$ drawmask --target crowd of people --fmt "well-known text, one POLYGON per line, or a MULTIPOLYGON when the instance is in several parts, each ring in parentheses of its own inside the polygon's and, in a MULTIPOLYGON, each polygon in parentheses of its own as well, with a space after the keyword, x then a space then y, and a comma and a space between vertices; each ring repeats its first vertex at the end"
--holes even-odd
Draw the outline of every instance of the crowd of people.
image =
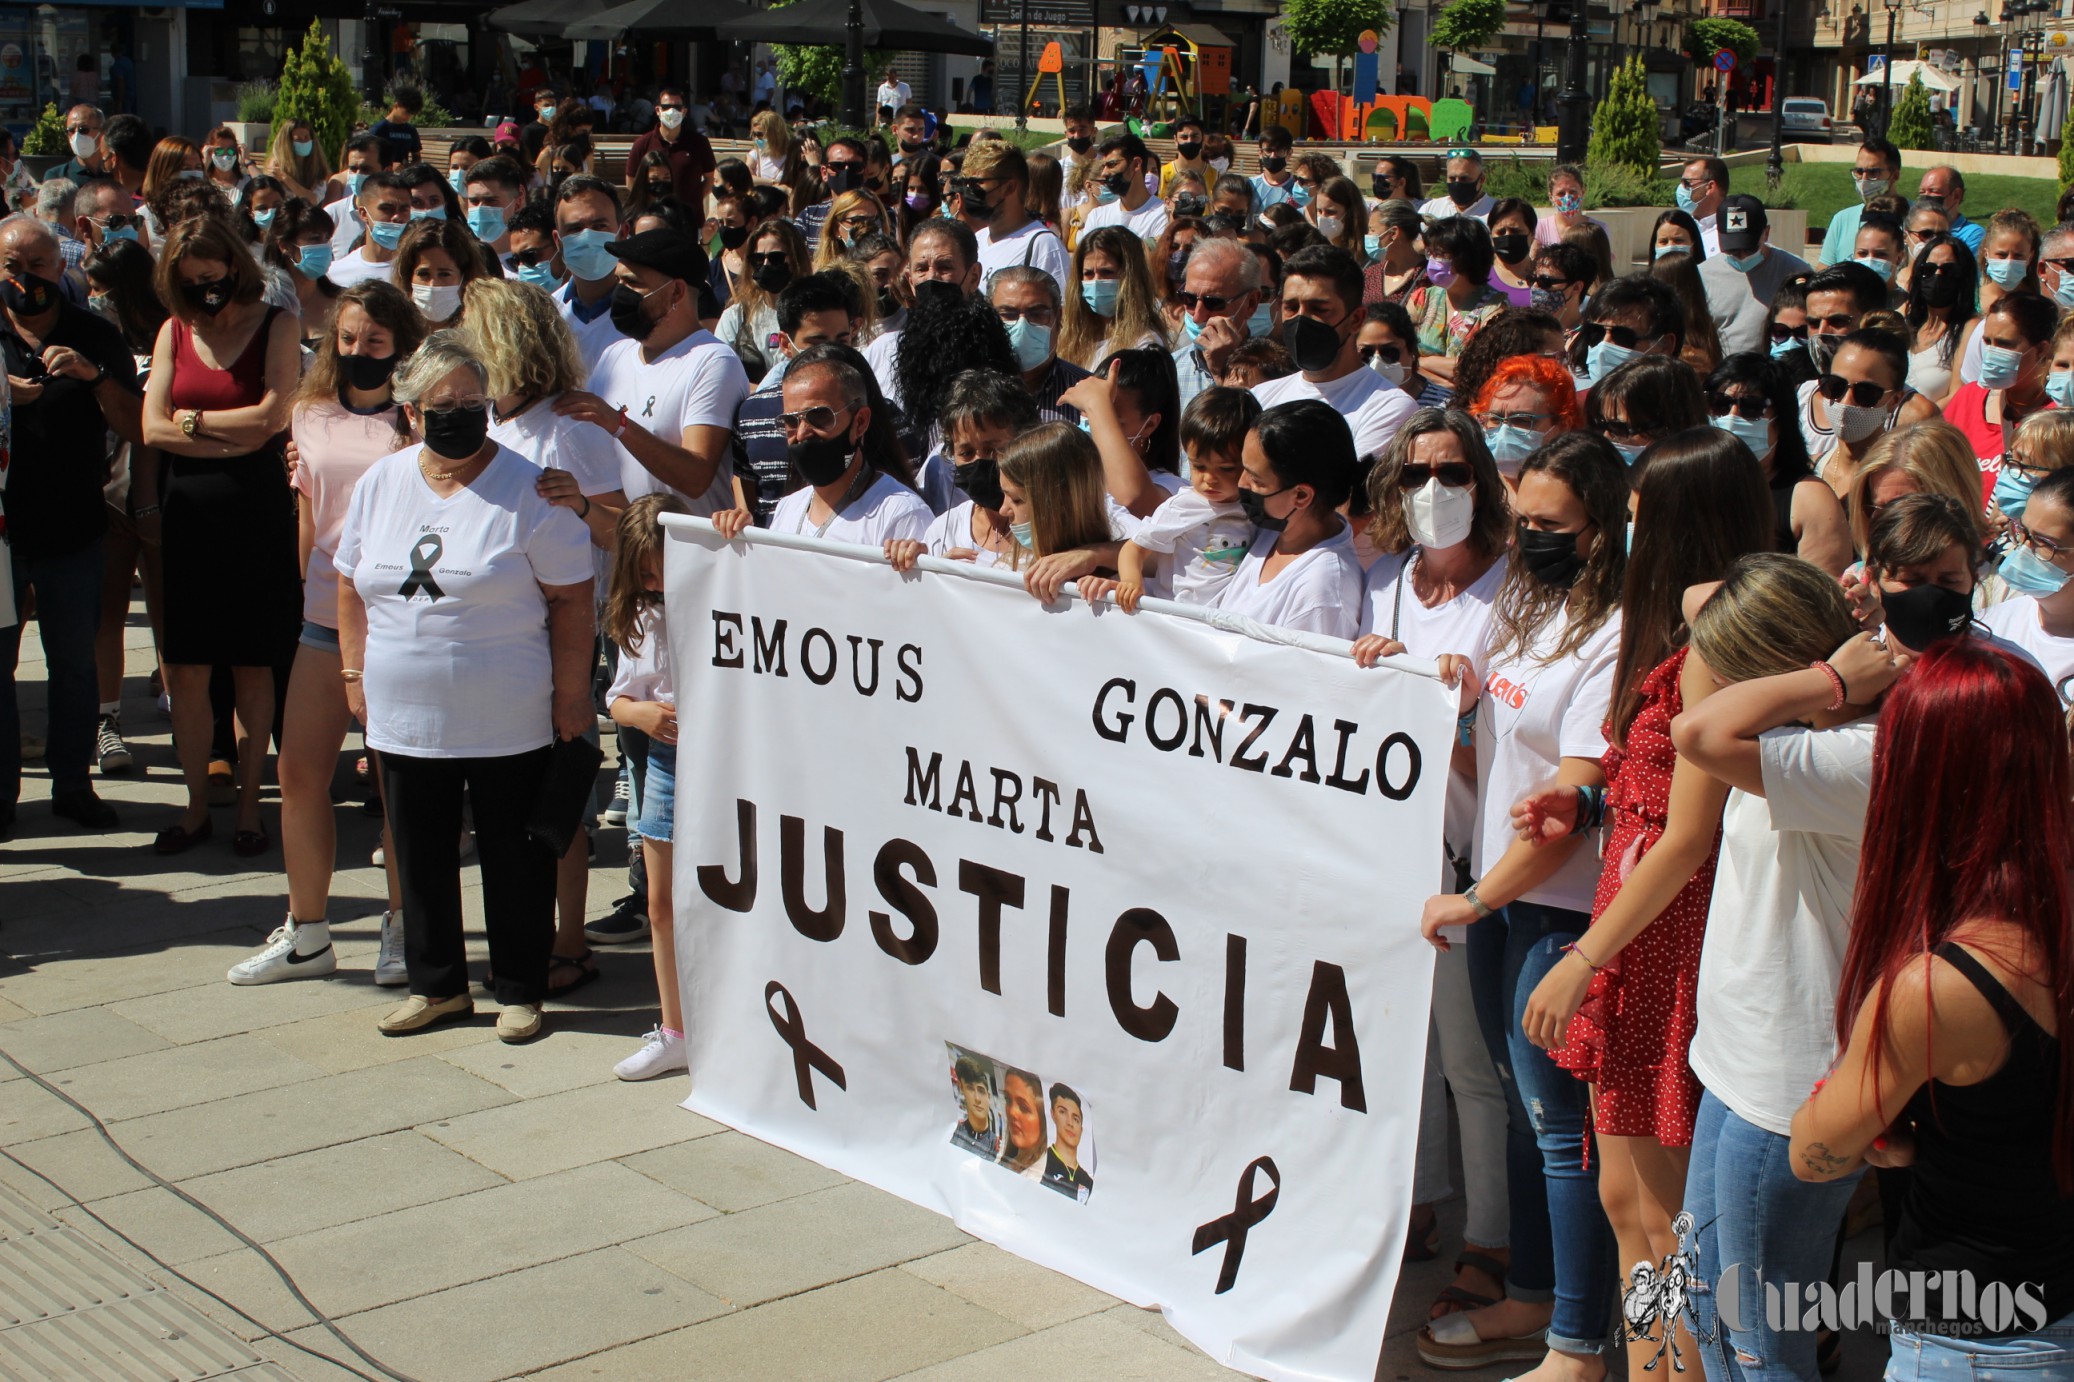
MULTIPOLYGON (((117 824, 93 782, 134 768, 120 718, 124 618, 141 578, 188 801, 152 842, 162 856, 208 847, 221 808, 239 857, 272 851, 259 790, 276 753, 287 919, 229 981, 255 985, 336 972, 326 910, 337 850, 333 774, 358 724, 390 889, 373 980, 407 994, 379 1027, 398 1037, 472 1015, 478 981, 513 1043, 543 1031, 543 1004, 596 976, 592 944, 652 938, 661 1016, 622 1078, 686 1069, 669 897, 679 723, 662 612, 661 516, 707 516, 731 540, 753 527, 1015 570, 1036 599, 1171 600, 1348 641, 1360 663, 1430 658, 1460 701, 1441 857, 1419 925, 1438 950, 1408 1258, 1438 1254, 1451 1092, 1460 1122, 1467 1240, 1418 1344, 1436 1368, 1525 1360, 1535 1382, 1598 1382, 1620 1342, 1619 1271, 1686 1253, 1705 1284, 1741 1273, 1743 1309, 1702 1288, 1677 1339, 1713 1380, 1817 1376, 1837 1340, 1756 1306, 1758 1284, 1826 1281, 1862 1172, 1877 1167, 1891 1267, 1972 1273, 1977 1303, 2033 1286, 2037 1310, 1895 1315, 1893 1379, 1965 1377, 1970 1365, 2074 1371, 2074 958, 2068 946, 2068 697, 2074 657, 2074 231, 2010 209, 1969 221, 1959 171, 1934 167, 1906 199, 1899 151, 1872 139, 1855 156, 1861 203, 1833 220, 1815 266, 1773 241, 1765 210, 1711 157, 1688 162, 1641 270, 1617 264, 1574 167, 1548 173, 1548 209, 1486 195, 1481 160, 1457 149, 1429 200, 1413 160, 1385 157, 1364 190, 1337 160, 1265 131, 1257 176, 1233 173, 1231 142, 1182 119, 1171 161, 1071 110, 1055 156, 894 108, 886 132, 807 147, 768 109, 746 158, 716 158, 667 85, 617 181, 600 178, 580 112, 543 84, 533 125, 460 140, 429 164, 406 100, 335 152, 286 121, 261 165, 224 129, 199 144, 80 106, 66 119, 76 156, 0 226, 0 333, 13 409, 5 504, 15 604, 34 611, 46 655, 52 812, 97 830, 117 824), (587 924, 588 831, 557 855, 527 822, 557 742, 593 737, 601 711, 615 723, 625 778, 600 819, 638 837, 629 899, 587 924), (490 971, 467 969, 459 869, 471 851, 481 866, 490 971)), ((0 633, 0 825, 11 831, 21 775, 16 618, 0 633)))

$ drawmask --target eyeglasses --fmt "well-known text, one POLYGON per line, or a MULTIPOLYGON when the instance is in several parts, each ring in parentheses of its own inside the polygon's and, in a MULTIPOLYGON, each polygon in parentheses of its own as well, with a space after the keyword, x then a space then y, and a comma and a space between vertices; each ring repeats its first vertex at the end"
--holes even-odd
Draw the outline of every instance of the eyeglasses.
POLYGON ((1538 432, 1544 424, 1552 420, 1552 415, 1529 412, 1489 412, 1480 416, 1479 420, 1486 430, 1507 426, 1517 427, 1538 432))
POLYGON ((1047 305, 1032 308, 996 307, 996 314, 1004 324, 1011 324, 1026 319, 1037 325, 1049 327, 1056 324, 1058 312, 1052 307, 1047 305))
POLYGON ((1861 381, 1854 383, 1845 380, 1839 375, 1832 373, 1821 375, 1817 382, 1817 390, 1824 399, 1830 402, 1841 402, 1847 397, 1852 404, 1867 408, 1875 406, 1893 390, 1872 381, 1861 381))
POLYGON ((681 103, 668 103, 658 103, 657 108, 660 111, 683 111, 687 108, 681 103))
POLYGON ((1213 295, 1202 295, 1182 291, 1172 294, 1172 298, 1185 312, 1193 312, 1198 305, 1213 313, 1224 313, 1233 302, 1237 301, 1237 297, 1213 295))
POLYGON ((1645 335, 1630 327, 1586 322, 1579 326, 1579 336, 1587 348, 1597 345, 1602 340, 1608 340, 1621 349, 1635 349, 1658 339, 1662 333, 1645 335))
POLYGON ((65 131, 68 137, 84 132, 97 136, 102 133, 101 125, 81 123, 77 124, 67 123, 65 131))
POLYGON ((1535 275, 1528 280, 1532 287, 1550 291, 1560 291, 1570 286, 1570 280, 1548 275, 1535 275))
POLYGON ((2005 453, 2002 459, 2002 469, 2012 471, 2026 478, 2034 480, 2050 473, 2051 468, 2034 464, 2026 457, 2013 450, 2005 453))
POLYGON ((786 263, 786 252, 778 251, 760 253, 754 252, 745 255, 745 260, 752 270, 759 267, 786 263))
POLYGON ((103 218, 87 218, 104 233, 134 226, 141 228, 145 225, 142 215, 124 213, 111 213, 103 218))
POLYGON ((1387 363, 1398 363, 1402 357, 1402 350, 1398 345, 1378 344, 1357 347, 1359 358, 1365 363, 1379 356, 1387 363))
POLYGON ((2069 545, 2047 538, 2028 529, 2020 520, 2011 519, 2009 532, 2019 545, 2030 550, 2036 555, 2049 561, 2055 560, 2069 553, 2069 545))
POLYGON ((1695 178, 1680 178, 1680 185, 1684 187, 1689 191, 1696 191, 1700 187, 1713 181, 1710 177, 1702 176, 1695 178))
POLYGON ((1408 462, 1401 466, 1398 475, 1399 488, 1418 489, 1437 478, 1443 486, 1451 488, 1465 487, 1474 481, 1474 470, 1467 462, 1450 462, 1437 465, 1408 462))
POLYGON ((1795 327, 1775 323, 1769 327, 1769 337, 1772 342, 1781 344, 1789 340, 1805 342, 1810 334, 1806 325, 1795 327))
POLYGON ((1318 185, 1318 179, 1299 174, 1295 178, 1296 185, 1308 189, 1315 189, 1318 185))
POLYGON ((1863 181, 1887 176, 1887 171, 1884 166, 1868 167, 1854 167, 1850 170, 1853 180, 1863 181))
POLYGON ((1600 421, 1595 428, 1609 439, 1618 442, 1632 442, 1642 440, 1653 440, 1654 434, 1650 429, 1619 420, 1608 419, 1600 421))
POLYGON ((843 229, 854 235, 880 231, 882 227, 882 221, 877 216, 866 214, 842 218, 838 223, 843 229))
POLYGON ((1738 395, 1725 392, 1713 392, 1708 395, 1708 406, 1713 416, 1723 416, 1733 413, 1751 420, 1767 420, 1773 416, 1773 407, 1771 401, 1761 395, 1749 394, 1738 395))
POLYGON ((862 170, 866 165, 863 161, 855 159, 844 159, 824 158, 823 165, 824 170, 862 170))
POLYGON ((795 432, 803 426, 817 432, 831 427, 841 413, 850 411, 853 405, 846 405, 839 410, 822 405, 816 405, 797 412, 783 412, 776 417, 780 427, 787 433, 795 432))
POLYGON ((428 415, 444 417, 458 411, 463 412, 480 411, 487 406, 487 398, 482 395, 470 395, 435 403, 418 404, 420 412, 428 415))
POLYGON ((2074 257, 2068 258, 2044 259, 2039 260, 2041 266, 2049 265, 2063 273, 2074 271, 2074 257))

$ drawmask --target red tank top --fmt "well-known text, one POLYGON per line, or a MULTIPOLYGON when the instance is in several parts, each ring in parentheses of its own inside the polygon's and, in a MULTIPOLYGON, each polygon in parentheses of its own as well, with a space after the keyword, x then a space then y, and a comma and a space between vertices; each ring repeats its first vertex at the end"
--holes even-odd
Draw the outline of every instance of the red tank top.
POLYGON ((177 317, 173 318, 175 356, 169 393, 169 403, 174 410, 193 409, 216 411, 258 405, 266 392, 264 370, 272 323, 281 309, 270 306, 252 339, 228 369, 218 369, 203 361, 195 351, 191 326, 177 317))

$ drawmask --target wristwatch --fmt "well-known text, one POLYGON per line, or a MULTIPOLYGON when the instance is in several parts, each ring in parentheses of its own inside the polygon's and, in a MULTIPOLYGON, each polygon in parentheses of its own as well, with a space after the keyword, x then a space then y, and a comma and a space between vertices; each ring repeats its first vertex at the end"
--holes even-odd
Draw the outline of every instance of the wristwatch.
POLYGON ((1469 904, 1479 920, 1492 915, 1495 910, 1483 901, 1478 894, 1475 884, 1470 886, 1463 895, 1465 901, 1469 904))
POLYGON ((180 420, 180 429, 184 435, 191 438, 198 432, 201 415, 201 410, 191 410, 180 420))

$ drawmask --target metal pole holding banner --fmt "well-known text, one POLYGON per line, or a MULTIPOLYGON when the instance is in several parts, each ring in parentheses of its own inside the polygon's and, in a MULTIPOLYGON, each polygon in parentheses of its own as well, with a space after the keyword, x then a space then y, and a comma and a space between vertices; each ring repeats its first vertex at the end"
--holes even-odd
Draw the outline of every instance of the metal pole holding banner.
POLYGON ((854 129, 866 128, 863 23, 861 0, 850 0, 845 31, 845 54, 842 75, 842 101, 844 122, 854 129))

